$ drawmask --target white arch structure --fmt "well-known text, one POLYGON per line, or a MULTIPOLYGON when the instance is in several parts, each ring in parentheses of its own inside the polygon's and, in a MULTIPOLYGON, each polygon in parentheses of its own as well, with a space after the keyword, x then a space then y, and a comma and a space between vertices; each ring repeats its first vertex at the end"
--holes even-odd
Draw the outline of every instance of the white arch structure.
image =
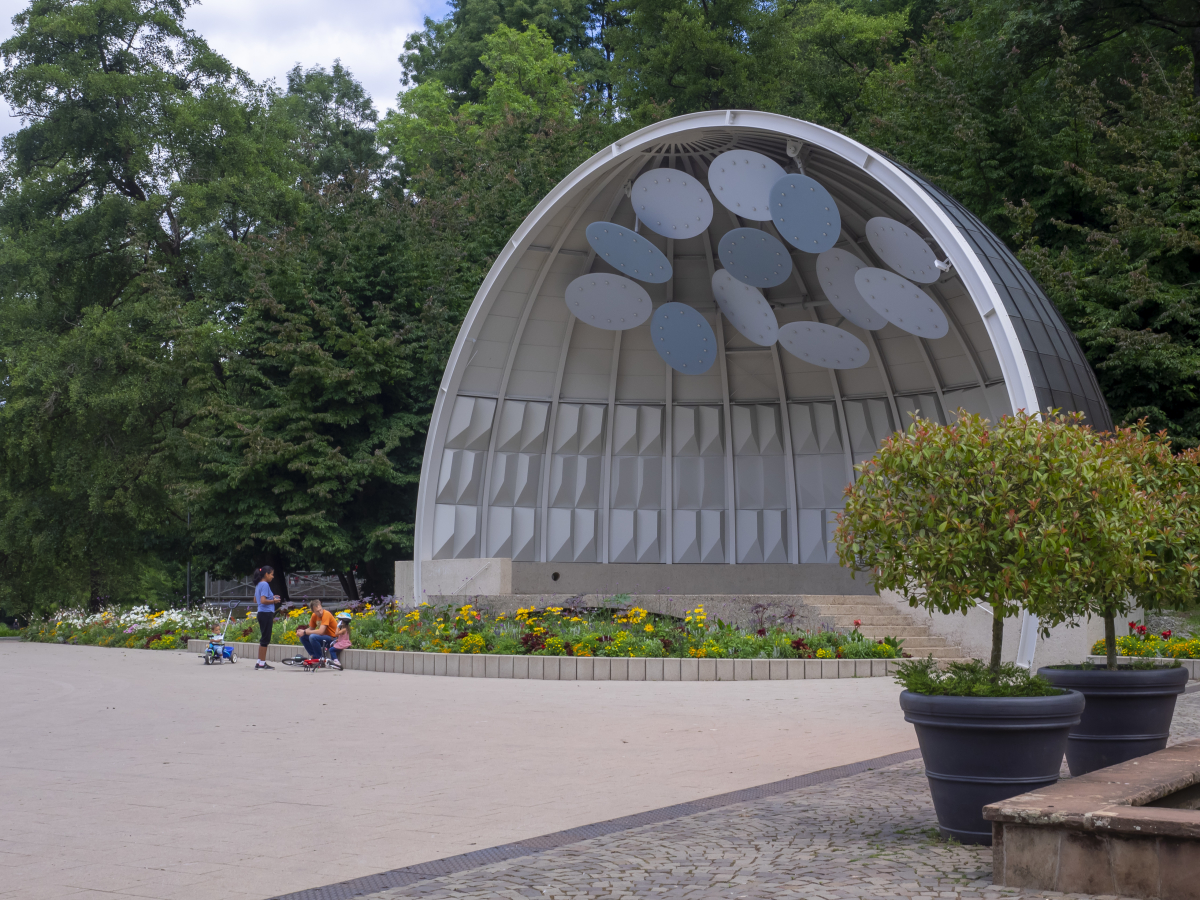
POLYGON ((429 427, 417 508, 414 596, 421 597, 421 563, 429 560, 492 557, 555 563, 836 563, 828 539, 854 464, 873 455, 880 440, 915 413, 943 421, 960 407, 994 417, 1019 409, 1081 409, 1097 427, 1111 427, 1106 405, 1076 341, 1037 283, 993 234, 953 200, 881 154, 824 127, 778 115, 749 111, 716 111, 681 116, 646 127, 596 154, 553 188, 513 235, 480 287, 450 355, 429 427), (682 375, 667 366, 651 346, 649 323, 626 331, 599 330, 570 315, 563 299, 567 284, 581 275, 616 271, 597 258, 583 232, 594 221, 636 226, 627 186, 646 170, 673 167, 707 184, 708 167, 717 155, 731 149, 752 149, 818 180, 837 202, 842 228, 838 244, 870 266, 883 266, 864 236, 867 219, 885 215, 915 230, 951 268, 926 289, 947 316, 950 333, 938 340, 921 339, 892 325, 870 332, 846 322, 826 300, 815 276, 815 256, 792 250, 793 273, 784 284, 764 291, 781 324, 807 320, 839 325, 865 342, 871 362, 852 371, 818 368, 774 346, 762 347, 744 338, 721 317, 710 284, 720 237, 734 227, 758 227, 776 235, 773 224, 740 219, 718 202, 706 232, 682 241, 641 230, 673 263, 670 281, 643 285, 656 307, 672 300, 693 306, 710 322, 718 342, 718 362, 702 375, 682 375))

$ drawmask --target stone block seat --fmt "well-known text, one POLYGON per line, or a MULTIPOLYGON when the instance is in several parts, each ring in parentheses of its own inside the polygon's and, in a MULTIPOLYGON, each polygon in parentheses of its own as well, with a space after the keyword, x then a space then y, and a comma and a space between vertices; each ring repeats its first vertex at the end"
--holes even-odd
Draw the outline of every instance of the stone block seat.
POLYGON ((1185 742, 1134 760, 1061 781, 1049 787, 984 807, 984 817, 993 822, 993 880, 999 886, 1047 891, 1175 900, 1194 900, 1200 896, 1200 739, 1185 742))

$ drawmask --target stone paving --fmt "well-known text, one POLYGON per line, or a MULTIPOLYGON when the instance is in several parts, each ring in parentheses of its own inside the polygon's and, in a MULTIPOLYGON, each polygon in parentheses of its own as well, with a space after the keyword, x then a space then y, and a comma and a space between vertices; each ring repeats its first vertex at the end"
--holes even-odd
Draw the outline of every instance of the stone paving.
MULTIPOLYGON (((370 900, 504 898, 514 900, 584 898, 685 898, 689 900, 803 898, 807 900, 865 900, 869 898, 1074 898, 1091 900, 1092 895, 1024 891, 991 885, 991 849, 967 847, 940 840, 921 762, 914 761, 821 785, 639 828, 444 877, 368 895, 370 900)), ((1179 697, 1172 742, 1200 736, 1200 692, 1179 697)))

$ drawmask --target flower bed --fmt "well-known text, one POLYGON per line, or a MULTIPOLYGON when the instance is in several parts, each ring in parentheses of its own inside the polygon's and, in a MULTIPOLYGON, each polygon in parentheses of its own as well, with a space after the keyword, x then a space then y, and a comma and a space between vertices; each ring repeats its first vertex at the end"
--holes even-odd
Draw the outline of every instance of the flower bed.
POLYGON ((20 632, 22 639, 30 641, 119 647, 143 649, 185 649, 189 638, 207 637, 218 620, 213 614, 202 610, 177 610, 155 611, 146 606, 138 606, 124 610, 112 607, 93 613, 75 610, 61 612, 51 619, 36 620, 20 632))
MULTIPOLYGON (((869 639, 854 628, 853 632, 792 630, 784 621, 754 630, 741 629, 718 620, 710 623, 702 607, 691 611, 681 620, 622 605, 618 596, 610 607, 595 609, 520 609, 513 615, 489 615, 470 606, 437 608, 427 605, 405 612, 388 599, 378 605, 366 602, 353 609, 352 646, 362 649, 484 654, 594 657, 792 659, 884 659, 901 657, 901 639, 869 639)), ((152 613, 142 608, 124 613, 103 613, 92 616, 66 613, 50 621, 31 624, 22 634, 27 640, 166 649, 186 648, 186 639, 207 637, 217 619, 210 613, 152 613)), ((308 624, 308 609, 301 607, 282 612, 277 618, 271 643, 299 645, 296 628, 308 624)), ((258 643, 258 624, 250 612, 245 619, 230 624, 226 640, 258 643)))
MULTIPOLYGON (((1180 659, 1200 659, 1200 637, 1176 635, 1169 630, 1156 634, 1147 630, 1146 626, 1132 622, 1128 622, 1129 634, 1117 638, 1117 655, 1125 657, 1146 657, 1180 659)), ((1091 652, 1093 656, 1105 656, 1105 642, 1101 640, 1095 643, 1091 652)))

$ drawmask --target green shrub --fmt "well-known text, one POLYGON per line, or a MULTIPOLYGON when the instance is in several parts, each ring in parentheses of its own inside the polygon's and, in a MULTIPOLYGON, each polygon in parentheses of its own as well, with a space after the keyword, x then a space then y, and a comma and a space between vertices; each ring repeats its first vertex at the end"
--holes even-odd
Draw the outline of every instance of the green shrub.
POLYGON ((1065 692, 1052 686, 1049 681, 1013 664, 1001 664, 998 673, 979 660, 950 663, 943 671, 930 655, 924 659, 907 660, 898 666, 895 680, 907 690, 922 695, 973 697, 1034 697, 1058 695, 1065 692))

